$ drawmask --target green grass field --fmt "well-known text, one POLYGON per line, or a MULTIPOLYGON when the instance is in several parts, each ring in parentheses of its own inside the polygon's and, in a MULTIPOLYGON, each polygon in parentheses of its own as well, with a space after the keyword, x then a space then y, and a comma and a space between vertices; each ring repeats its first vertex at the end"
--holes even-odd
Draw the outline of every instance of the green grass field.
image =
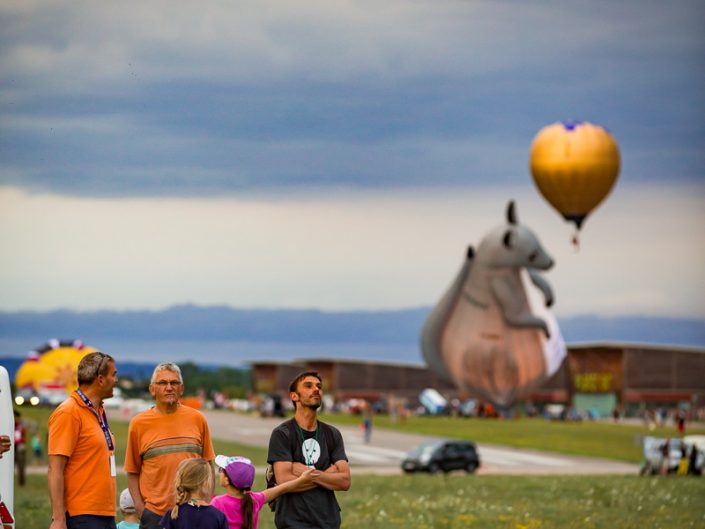
MULTIPOLYGON (((353 485, 350 491, 338 495, 343 512, 343 529, 407 528, 593 528, 674 528, 705 527, 705 478, 677 477, 599 476, 493 476, 439 475, 357 476, 353 474, 353 485)), ((661 429, 651 432, 643 428, 605 423, 567 423, 547 422, 542 419, 492 420, 417 417, 408 419, 405 424, 390 424, 388 417, 375 417, 375 428, 389 427, 397 430, 581 455, 611 458, 637 462, 641 459, 641 450, 636 441, 640 435, 676 436, 673 429, 661 429)), ((45 475, 28 475, 28 486, 15 488, 15 511, 18 529, 46 528, 51 515, 45 475)), ((216 453, 240 454, 250 457, 257 466, 265 465, 266 449, 214 440, 216 453)), ((112 420, 110 424, 117 440, 117 462, 123 462, 128 423, 112 420)), ((35 420, 44 439, 49 409, 22 409, 23 419, 35 420)), ((335 415, 323 418, 337 424, 358 424, 360 418, 335 415)), ((260 529, 273 529, 273 515, 266 508, 260 519, 260 529)), ((118 491, 126 486, 126 476, 118 475, 118 491)), ((263 476, 257 476, 255 489, 264 488, 263 476)), ((687 433, 705 433, 701 428, 687 433)))

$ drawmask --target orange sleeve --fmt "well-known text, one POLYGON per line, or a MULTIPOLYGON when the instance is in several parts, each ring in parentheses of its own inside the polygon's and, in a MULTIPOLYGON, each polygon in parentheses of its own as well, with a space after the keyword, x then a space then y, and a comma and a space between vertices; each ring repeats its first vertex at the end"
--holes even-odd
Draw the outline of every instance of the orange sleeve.
POLYGON ((48 455, 62 455, 68 457, 72 455, 79 437, 80 425, 80 420, 64 406, 60 406, 49 418, 48 427, 48 455))
POLYGON ((124 471, 128 473, 140 474, 142 460, 141 459, 139 443, 139 436, 138 432, 139 428, 137 421, 133 418, 129 425, 125 459, 124 466, 124 471))
POLYGON ((208 461, 212 461, 215 459, 215 455, 213 447, 208 424, 205 416, 202 416, 203 426, 203 453, 202 458, 208 461))

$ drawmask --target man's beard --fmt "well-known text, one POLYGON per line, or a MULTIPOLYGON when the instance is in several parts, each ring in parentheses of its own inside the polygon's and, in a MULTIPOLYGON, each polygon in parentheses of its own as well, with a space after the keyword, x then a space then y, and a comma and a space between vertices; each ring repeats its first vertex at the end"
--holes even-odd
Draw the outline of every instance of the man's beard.
POLYGON ((315 411, 320 408, 322 401, 320 401, 316 403, 310 403, 303 405, 306 407, 315 411))

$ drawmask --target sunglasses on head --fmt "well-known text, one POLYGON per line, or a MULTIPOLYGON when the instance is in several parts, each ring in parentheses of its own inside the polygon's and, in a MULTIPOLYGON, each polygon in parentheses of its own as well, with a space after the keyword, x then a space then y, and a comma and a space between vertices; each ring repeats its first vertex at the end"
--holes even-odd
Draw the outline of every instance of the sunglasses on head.
POLYGON ((96 378, 100 375, 103 368, 106 363, 107 358, 108 360, 108 355, 105 354, 101 352, 96 353, 101 355, 101 359, 96 369, 94 374, 94 378, 96 378))

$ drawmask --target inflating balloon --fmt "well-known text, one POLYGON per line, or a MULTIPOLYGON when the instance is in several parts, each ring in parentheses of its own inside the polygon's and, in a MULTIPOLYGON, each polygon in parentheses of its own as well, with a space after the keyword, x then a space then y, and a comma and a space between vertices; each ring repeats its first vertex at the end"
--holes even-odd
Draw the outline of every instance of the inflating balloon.
POLYGON ((79 362, 86 354, 97 350, 85 345, 79 340, 52 340, 43 346, 29 353, 27 359, 19 368, 15 376, 15 386, 19 389, 31 390, 35 393, 47 388, 56 389, 63 389, 68 393, 77 388, 77 370, 79 362))
POLYGON ((567 220, 574 223, 579 231, 585 219, 609 193, 617 179, 620 168, 620 154, 618 146, 611 134, 603 127, 586 122, 564 122, 550 125, 539 131, 532 143, 530 157, 530 168, 534 181, 544 198, 567 220))
POLYGON ((510 202, 507 209, 507 223, 495 228, 483 238, 476 251, 469 247, 466 259, 452 284, 428 317, 422 333, 421 346, 426 363, 441 377, 470 394, 484 399, 504 409, 527 395, 558 369, 566 354, 565 344, 555 319, 547 309, 554 301, 550 285, 537 271, 552 268, 553 262, 531 230, 517 222, 514 203, 510 202))

